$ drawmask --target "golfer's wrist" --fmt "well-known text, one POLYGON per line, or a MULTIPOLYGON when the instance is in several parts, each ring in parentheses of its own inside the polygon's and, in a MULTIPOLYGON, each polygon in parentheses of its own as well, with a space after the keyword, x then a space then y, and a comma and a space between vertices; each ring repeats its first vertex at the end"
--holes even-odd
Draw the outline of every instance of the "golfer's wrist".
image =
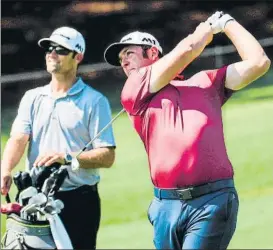
POLYGON ((80 168, 79 155, 78 157, 79 152, 72 152, 71 155, 73 159, 72 162, 71 166, 72 164, 72 170, 74 170, 74 171, 80 168))
POLYGON ((77 157, 77 156, 79 152, 72 152, 70 153, 73 158, 75 158, 79 159, 79 157, 77 157))
POLYGON ((233 23, 235 20, 233 17, 228 14, 226 14, 222 17, 221 18, 220 23, 222 31, 222 32, 226 32, 225 31, 231 23, 233 23))
POLYGON ((62 152, 59 162, 61 165, 65 165, 66 164, 65 157, 65 155, 67 154, 63 153, 62 152))

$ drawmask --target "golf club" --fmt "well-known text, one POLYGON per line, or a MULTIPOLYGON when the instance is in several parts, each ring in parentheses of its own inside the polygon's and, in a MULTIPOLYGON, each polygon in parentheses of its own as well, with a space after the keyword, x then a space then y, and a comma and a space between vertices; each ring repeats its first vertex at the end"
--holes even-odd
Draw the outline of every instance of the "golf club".
MULTIPOLYGON (((84 147, 75 157, 76 158, 83 152, 87 149, 88 146, 92 144, 94 140, 98 138, 114 121, 124 112, 125 112, 125 109, 124 108, 113 118, 112 119, 109 123, 96 134, 93 139, 88 142, 84 147)), ((73 160, 71 166, 73 171, 77 170, 79 165, 78 161, 76 161, 73 165, 73 160)))
POLYGON ((21 218, 26 220, 28 219, 28 215, 29 215, 38 211, 37 208, 38 206, 35 204, 31 204, 24 206, 21 210, 21 218))
POLYGON ((29 173, 24 171, 21 173, 21 180, 23 188, 24 189, 28 188, 28 187, 32 186, 32 180, 29 173))
POLYGON ((59 213, 62 211, 60 210, 64 208, 64 205, 62 201, 57 199, 58 200, 54 200, 48 201, 46 205, 42 209, 43 212, 44 210, 44 213, 55 214, 55 213, 59 213))
MULTIPOLYGON (((56 162, 51 165, 52 166, 46 167, 40 167, 39 166, 40 170, 37 176, 33 182, 33 186, 35 186, 39 193, 42 190, 45 180, 55 171, 60 168, 61 164, 56 162)), ((30 175, 33 176, 35 171, 35 168, 32 168, 30 175)))
POLYGON ((28 172, 22 171, 18 171, 13 177, 13 181, 16 186, 18 190, 17 194, 16 195, 15 199, 18 203, 18 199, 21 191, 31 186, 32 186, 32 180, 28 172))
POLYGON ((30 198, 37 194, 38 194, 38 192, 36 188, 32 186, 31 186, 27 188, 22 191, 19 196, 19 203, 23 206, 25 206, 28 202, 30 198))
POLYGON ((15 185, 16 186, 18 191, 16 195, 15 199, 18 203, 19 197, 19 195, 22 190, 23 190, 23 186, 21 182, 22 178, 21 179, 22 171, 18 171, 18 172, 14 174, 13 179, 13 181, 15 185))
POLYGON ((11 203, 11 200, 8 192, 7 195, 5 197, 7 203, 11 203))
POLYGON ((28 202, 28 205, 33 204, 37 204, 35 205, 41 206, 45 204, 46 204, 46 203, 48 200, 45 194, 43 193, 38 193, 38 194, 30 198, 28 202))

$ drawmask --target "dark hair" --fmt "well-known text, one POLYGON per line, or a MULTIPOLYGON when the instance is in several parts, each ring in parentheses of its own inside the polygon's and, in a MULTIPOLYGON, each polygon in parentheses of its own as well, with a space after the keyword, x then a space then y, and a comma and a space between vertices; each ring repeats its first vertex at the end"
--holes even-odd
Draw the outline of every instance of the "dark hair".
MULTIPOLYGON (((79 52, 73 51, 72 52, 73 54, 72 55, 73 60, 75 57, 78 53, 79 52)), ((79 63, 77 66, 77 71, 79 67, 79 63)))
MULTIPOLYGON (((151 48, 153 46, 147 45, 141 45, 141 46, 143 50, 143 56, 144 58, 148 58, 147 51, 147 50, 151 48)), ((158 56, 159 58, 163 57, 163 54, 159 51, 157 52, 159 52, 158 56)))
POLYGON ((72 56, 73 60, 78 53, 76 51, 72 51, 73 55, 72 56))

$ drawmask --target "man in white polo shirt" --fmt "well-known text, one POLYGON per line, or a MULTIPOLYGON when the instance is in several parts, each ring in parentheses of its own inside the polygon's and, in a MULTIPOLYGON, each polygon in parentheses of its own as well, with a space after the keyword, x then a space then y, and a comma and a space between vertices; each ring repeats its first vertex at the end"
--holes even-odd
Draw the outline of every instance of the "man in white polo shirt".
POLYGON ((38 42, 39 46, 45 49, 45 55, 47 71, 51 74, 51 80, 48 85, 27 91, 22 99, 14 122, 11 131, 11 135, 4 150, 1 168, 1 193, 6 196, 12 183, 11 171, 19 162, 28 143, 28 153, 26 163, 26 169, 32 172, 34 180, 42 169, 54 163, 67 164, 69 175, 55 197, 63 201, 65 206, 60 215, 71 239, 74 249, 95 249, 97 233, 100 221, 100 200, 97 187, 100 178, 98 168, 111 168, 115 157, 115 143, 111 126, 106 130, 78 157, 79 168, 73 172, 69 163, 77 154, 111 119, 111 111, 109 103, 106 97, 83 82, 81 78, 76 76, 79 63, 83 60, 85 49, 85 42, 81 33, 71 27, 62 27, 55 30, 49 38, 42 39, 38 42))

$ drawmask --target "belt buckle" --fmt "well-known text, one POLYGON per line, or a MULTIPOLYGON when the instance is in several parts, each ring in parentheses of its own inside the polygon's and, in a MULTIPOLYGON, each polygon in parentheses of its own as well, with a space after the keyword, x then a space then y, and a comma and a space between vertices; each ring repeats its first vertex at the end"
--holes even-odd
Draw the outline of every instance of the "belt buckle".
POLYGON ((180 199, 184 200, 188 200, 193 198, 192 195, 191 191, 194 189, 191 187, 189 188, 177 190, 178 195, 180 199))

